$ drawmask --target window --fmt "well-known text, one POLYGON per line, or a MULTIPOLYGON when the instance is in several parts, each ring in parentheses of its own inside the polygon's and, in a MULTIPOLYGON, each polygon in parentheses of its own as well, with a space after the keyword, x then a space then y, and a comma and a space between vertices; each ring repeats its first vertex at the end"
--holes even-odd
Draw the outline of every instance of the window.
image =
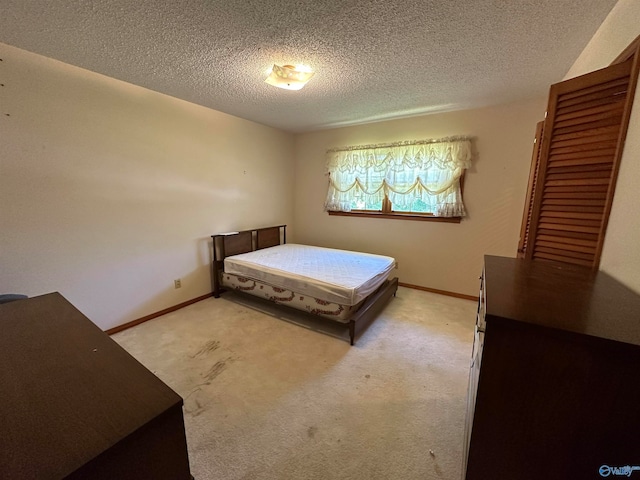
POLYGON ((337 212, 368 215, 413 216, 459 218, 466 214, 462 199, 460 181, 465 169, 470 168, 471 158, 470 138, 453 138, 448 139, 401 142, 393 144, 351 147, 329 150, 327 154, 328 160, 329 185, 325 207, 328 212, 337 212))

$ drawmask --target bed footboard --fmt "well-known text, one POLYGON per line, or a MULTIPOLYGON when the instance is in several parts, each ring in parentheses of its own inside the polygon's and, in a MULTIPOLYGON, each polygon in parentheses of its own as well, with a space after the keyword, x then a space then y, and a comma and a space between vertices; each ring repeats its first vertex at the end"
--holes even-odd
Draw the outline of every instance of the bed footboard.
POLYGON ((363 330, 377 317, 391 297, 396 295, 398 284, 398 277, 386 281, 377 291, 369 297, 349 322, 349 327, 350 343, 353 347, 355 343, 355 337, 363 330))

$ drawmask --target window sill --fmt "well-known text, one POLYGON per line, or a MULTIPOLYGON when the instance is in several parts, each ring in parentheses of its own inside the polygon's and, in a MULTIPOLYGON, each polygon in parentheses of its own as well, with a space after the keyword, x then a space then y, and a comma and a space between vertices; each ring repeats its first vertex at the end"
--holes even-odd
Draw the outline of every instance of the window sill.
POLYGON ((354 217, 375 218, 401 220, 424 221, 432 222, 455 223, 461 223, 461 217, 438 217, 426 215, 413 214, 395 213, 369 212, 350 212, 330 211, 326 212, 331 216, 345 216, 354 217))

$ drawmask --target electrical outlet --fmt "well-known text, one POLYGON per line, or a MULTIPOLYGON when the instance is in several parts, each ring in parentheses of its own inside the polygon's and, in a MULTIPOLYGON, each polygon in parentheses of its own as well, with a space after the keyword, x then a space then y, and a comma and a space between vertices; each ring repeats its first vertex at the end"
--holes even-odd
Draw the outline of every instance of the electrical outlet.
POLYGON ((174 280, 174 286, 176 289, 181 288, 181 279, 178 279, 174 280))

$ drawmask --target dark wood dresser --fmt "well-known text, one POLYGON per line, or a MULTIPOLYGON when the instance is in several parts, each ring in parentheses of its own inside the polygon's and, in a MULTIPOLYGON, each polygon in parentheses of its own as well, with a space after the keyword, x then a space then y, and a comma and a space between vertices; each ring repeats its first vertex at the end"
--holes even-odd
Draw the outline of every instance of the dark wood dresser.
POLYGON ((611 478, 640 478, 640 296, 604 273, 570 265, 487 256, 483 273, 470 377, 463 477, 469 480, 580 480, 611 478))
POLYGON ((126 479, 189 480, 190 476, 182 409, 182 399, 173 391, 112 340, 59 294, 56 293, 0 305, 0 479, 87 479, 122 480, 126 479))

